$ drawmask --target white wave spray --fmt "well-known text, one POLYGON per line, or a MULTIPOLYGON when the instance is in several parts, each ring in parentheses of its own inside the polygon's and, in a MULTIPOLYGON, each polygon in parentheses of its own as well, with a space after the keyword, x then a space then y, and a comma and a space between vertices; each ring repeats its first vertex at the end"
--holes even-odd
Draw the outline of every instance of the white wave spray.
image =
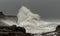
POLYGON ((9 25, 14 25, 14 24, 18 26, 24 27, 25 28, 27 33, 41 33, 53 31, 55 30, 56 26, 60 24, 60 22, 50 22, 41 20, 40 16, 37 14, 32 13, 31 11, 24 6, 22 6, 19 10, 18 16, 17 14, 18 19, 17 23, 15 22, 10 21, 12 20, 5 20, 1 21, 9 25))

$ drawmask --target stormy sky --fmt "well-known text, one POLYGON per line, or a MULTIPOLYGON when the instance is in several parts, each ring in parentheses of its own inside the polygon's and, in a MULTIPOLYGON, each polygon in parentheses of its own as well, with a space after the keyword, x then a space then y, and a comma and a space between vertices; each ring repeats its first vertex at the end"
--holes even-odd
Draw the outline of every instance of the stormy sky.
POLYGON ((37 13, 43 18, 57 18, 58 19, 59 18, 60 20, 60 0, 0 0, 0 11, 4 11, 2 12, 6 15, 17 15, 19 8, 23 5, 30 9, 31 9, 32 12, 37 13))

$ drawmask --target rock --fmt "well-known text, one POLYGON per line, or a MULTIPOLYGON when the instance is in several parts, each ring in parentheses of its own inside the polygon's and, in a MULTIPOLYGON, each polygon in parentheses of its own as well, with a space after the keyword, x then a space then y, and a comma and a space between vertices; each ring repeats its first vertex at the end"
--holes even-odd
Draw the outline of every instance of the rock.
POLYGON ((56 32, 60 32, 60 26, 59 24, 56 28, 56 32))
POLYGON ((0 12, 0 18, 6 17, 5 16, 1 10, 0 12))
POLYGON ((15 25, 11 26, 0 26, 0 36, 34 36, 30 33, 26 33, 26 31, 24 27, 18 27, 15 25))

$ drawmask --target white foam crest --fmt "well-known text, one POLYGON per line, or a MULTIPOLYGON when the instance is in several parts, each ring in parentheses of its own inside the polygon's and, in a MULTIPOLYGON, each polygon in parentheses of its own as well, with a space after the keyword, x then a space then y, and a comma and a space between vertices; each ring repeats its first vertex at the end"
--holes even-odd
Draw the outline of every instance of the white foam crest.
POLYGON ((26 32, 31 33, 40 33, 47 32, 54 31, 57 25, 59 25, 59 23, 57 22, 52 22, 42 21, 39 15, 37 14, 32 13, 29 9, 23 6, 22 6, 20 10, 19 11, 18 16, 17 14, 18 18, 18 22, 20 26, 25 28, 26 30, 26 32))

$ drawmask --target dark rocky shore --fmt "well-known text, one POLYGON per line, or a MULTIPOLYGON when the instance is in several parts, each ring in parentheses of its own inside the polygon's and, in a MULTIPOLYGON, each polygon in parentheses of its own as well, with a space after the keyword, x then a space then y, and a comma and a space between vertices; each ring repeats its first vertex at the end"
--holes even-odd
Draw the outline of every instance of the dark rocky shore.
POLYGON ((57 26, 55 31, 43 33, 41 34, 36 34, 26 33, 26 31, 24 27, 18 27, 15 25, 11 26, 0 26, 0 36, 60 36, 60 25, 57 26))
POLYGON ((0 36, 34 36, 32 34, 28 33, 27 34, 25 28, 21 27, 16 27, 16 25, 12 25, 14 26, 0 26, 0 36))

